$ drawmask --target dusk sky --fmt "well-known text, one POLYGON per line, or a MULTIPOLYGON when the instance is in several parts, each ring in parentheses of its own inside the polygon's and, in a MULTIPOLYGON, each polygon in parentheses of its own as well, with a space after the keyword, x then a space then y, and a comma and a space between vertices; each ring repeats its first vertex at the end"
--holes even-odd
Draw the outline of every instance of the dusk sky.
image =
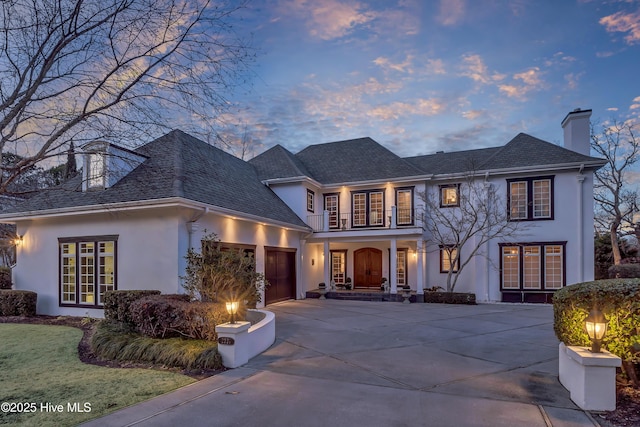
POLYGON ((307 145, 369 136, 401 156, 503 145, 521 131, 554 143, 562 144, 561 120, 576 107, 593 110, 592 121, 640 119, 640 0, 591 1, 587 0, 411 0, 383 1, 313 0, 254 0, 238 16, 244 19, 235 26, 240 35, 251 32, 258 56, 253 70, 251 91, 231 99, 242 112, 227 118, 245 130, 254 143, 253 155, 279 143, 295 153, 307 145))

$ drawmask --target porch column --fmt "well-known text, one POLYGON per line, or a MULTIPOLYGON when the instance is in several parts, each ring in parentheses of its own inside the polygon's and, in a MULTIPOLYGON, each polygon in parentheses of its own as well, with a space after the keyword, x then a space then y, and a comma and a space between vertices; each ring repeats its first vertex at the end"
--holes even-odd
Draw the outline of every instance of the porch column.
POLYGON ((423 294, 424 290, 424 253, 423 240, 419 238, 416 243, 416 278, 416 284, 417 288, 416 291, 418 295, 423 294))
POLYGON ((397 243, 396 238, 393 238, 390 243, 390 262, 389 271, 390 293, 393 294, 397 294, 397 243))
POLYGON ((327 287, 330 287, 331 279, 331 274, 330 270, 331 264, 331 257, 329 240, 325 239, 323 243, 324 265, 323 263, 324 271, 324 280, 323 280, 327 287))

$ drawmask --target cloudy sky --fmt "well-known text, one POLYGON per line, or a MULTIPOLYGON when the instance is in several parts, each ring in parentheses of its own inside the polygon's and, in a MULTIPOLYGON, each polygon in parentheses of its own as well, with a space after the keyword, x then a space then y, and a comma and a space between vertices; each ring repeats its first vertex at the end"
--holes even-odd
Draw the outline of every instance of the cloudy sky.
POLYGON ((503 145, 521 131, 554 143, 562 143, 561 119, 574 108, 593 109, 592 120, 637 120, 640 116, 640 0, 336 0, 252 0, 235 28, 241 33, 252 33, 257 55, 250 90, 231 99, 240 111, 229 118, 254 144, 254 155, 278 143, 295 153, 306 145, 369 136, 402 156, 503 145))

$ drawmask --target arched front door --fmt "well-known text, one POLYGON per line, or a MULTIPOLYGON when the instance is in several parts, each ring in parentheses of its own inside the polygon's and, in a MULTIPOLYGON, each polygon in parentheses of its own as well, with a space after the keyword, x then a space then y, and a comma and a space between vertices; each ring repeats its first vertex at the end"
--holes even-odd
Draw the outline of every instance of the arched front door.
POLYGON ((355 251, 354 254, 354 286, 356 287, 373 288, 380 289, 382 274, 382 251, 374 248, 363 248, 355 251))

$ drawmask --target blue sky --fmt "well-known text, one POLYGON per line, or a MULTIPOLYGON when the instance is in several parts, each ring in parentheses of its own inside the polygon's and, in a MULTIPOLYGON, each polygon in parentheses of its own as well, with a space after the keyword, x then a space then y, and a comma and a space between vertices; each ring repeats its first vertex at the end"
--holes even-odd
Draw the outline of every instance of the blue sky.
POLYGON ((402 156, 503 145, 521 131, 560 145, 562 141, 561 119, 574 108, 593 109, 592 121, 640 119, 640 0, 591 1, 587 0, 412 0, 384 1, 312 0, 252 0, 235 29, 241 34, 251 34, 258 55, 251 78, 253 87, 246 93, 239 93, 231 100, 239 112, 231 112, 226 120, 236 126, 226 130, 229 134, 241 132, 253 142, 253 155, 279 143, 295 153, 310 144, 369 136, 402 156))

